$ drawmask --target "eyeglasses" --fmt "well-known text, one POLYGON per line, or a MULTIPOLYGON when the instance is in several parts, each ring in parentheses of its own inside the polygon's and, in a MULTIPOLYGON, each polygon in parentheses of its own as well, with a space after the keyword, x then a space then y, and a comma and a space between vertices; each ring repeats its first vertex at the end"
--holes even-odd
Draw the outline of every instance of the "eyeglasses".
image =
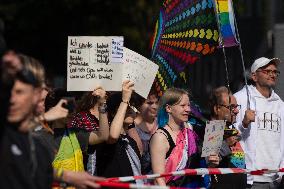
POLYGON ((270 70, 266 69, 268 70, 264 69, 259 69, 261 70, 257 70, 257 72, 261 72, 265 74, 270 76, 275 75, 277 78, 280 74, 280 71, 276 70, 270 70))
POLYGON ((241 105, 235 104, 227 105, 219 104, 219 106, 222 106, 230 110, 230 111, 238 109, 236 110, 240 110, 241 109, 241 105))

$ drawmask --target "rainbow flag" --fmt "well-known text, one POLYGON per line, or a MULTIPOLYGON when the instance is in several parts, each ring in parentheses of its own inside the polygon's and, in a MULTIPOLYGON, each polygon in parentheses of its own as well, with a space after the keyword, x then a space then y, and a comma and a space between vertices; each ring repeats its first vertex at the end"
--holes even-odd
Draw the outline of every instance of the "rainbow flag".
POLYGON ((214 2, 218 25, 219 25, 220 34, 219 37, 219 46, 222 47, 230 47, 239 45, 239 43, 236 37, 235 28, 234 14, 232 5, 231 0, 213 0, 214 2))
POLYGON ((163 0, 153 34, 150 46, 152 50, 152 55, 151 57, 152 61, 159 65, 159 70, 153 85, 155 88, 158 95, 161 96, 165 90, 171 87, 188 87, 188 71, 192 65, 200 61, 204 57, 214 53, 218 45, 219 33, 216 22, 216 14, 214 9, 213 0, 163 0))
POLYGON ((80 171, 84 171, 83 158, 82 152, 77 138, 75 132, 66 130, 62 139, 60 145, 59 149, 52 164, 54 169, 58 169, 62 168, 63 170, 80 171))
POLYGON ((233 147, 231 147, 231 151, 232 151, 230 162, 236 167, 239 168, 243 168, 244 170, 245 166, 245 155, 243 150, 239 142, 233 147))

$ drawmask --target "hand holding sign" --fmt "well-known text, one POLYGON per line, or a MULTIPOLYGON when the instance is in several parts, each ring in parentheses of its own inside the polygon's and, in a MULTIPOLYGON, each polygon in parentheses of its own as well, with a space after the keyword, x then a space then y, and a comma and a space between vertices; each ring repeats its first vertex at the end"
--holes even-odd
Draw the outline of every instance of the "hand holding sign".
POLYGON ((123 82, 122 87, 122 101, 126 103, 130 103, 129 102, 131 98, 132 93, 134 88, 134 83, 128 80, 127 80, 123 82))

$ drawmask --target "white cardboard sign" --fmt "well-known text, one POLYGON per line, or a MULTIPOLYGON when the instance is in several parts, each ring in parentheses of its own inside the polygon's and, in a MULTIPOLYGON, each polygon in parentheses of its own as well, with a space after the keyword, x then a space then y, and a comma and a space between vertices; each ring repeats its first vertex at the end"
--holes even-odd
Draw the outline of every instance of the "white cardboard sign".
POLYGON ((116 37, 112 36, 108 37, 78 36, 68 37, 67 68, 67 91, 91 91, 98 86, 102 86, 107 91, 121 91, 121 88, 123 80, 130 80, 134 82, 135 92, 147 99, 147 97, 152 85, 159 67, 154 63, 141 55, 127 48, 123 47, 123 37, 116 37))
POLYGON ((123 37, 117 37, 113 36, 107 37, 81 36, 69 36, 68 39, 67 66, 67 91, 91 91, 98 86, 102 86, 105 90, 110 91, 120 91, 121 89, 122 62, 123 58, 123 37))
POLYGON ((214 153, 218 154, 222 145, 223 138, 224 132, 225 127, 226 123, 224 120, 213 120, 206 123, 206 125, 204 139, 203 144, 201 157, 207 157, 211 154, 214 153))
POLYGON ((148 95, 156 75, 158 70, 159 66, 143 56, 125 47, 124 46, 123 54, 124 52, 123 59, 123 80, 127 79, 133 81, 135 84, 134 88, 136 93, 137 93, 142 96, 142 97, 147 98, 148 95))

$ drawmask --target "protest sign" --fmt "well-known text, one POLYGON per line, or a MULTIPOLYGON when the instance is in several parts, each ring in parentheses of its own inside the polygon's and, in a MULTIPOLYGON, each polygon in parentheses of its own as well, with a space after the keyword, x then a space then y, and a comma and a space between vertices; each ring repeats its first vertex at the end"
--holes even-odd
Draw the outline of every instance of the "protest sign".
POLYGON ((67 66, 67 91, 91 91, 98 86, 102 86, 105 90, 110 91, 120 91, 121 89, 122 62, 123 58, 123 37, 117 37, 113 36, 105 37, 83 36, 69 36, 68 39, 67 66))
POLYGON ((206 123, 206 125, 204 139, 203 144, 201 157, 206 157, 213 153, 218 154, 222 145, 223 138, 225 126, 226 122, 223 120, 213 120, 206 123))
POLYGON ((130 80, 134 82, 135 92, 147 99, 147 97, 152 85, 158 69, 158 65, 157 65, 141 55, 129 49, 123 47, 123 37, 114 37, 112 36, 108 37, 75 36, 71 37, 68 37, 67 70, 67 91, 91 91, 98 86, 102 86, 107 91, 121 91, 122 80, 130 80))
POLYGON ((125 47, 124 46, 123 53, 124 53, 123 58, 123 80, 128 79, 134 82, 134 86, 135 92, 142 96, 142 97, 147 98, 148 94, 150 90, 154 80, 159 67, 159 66, 143 56, 125 47))

